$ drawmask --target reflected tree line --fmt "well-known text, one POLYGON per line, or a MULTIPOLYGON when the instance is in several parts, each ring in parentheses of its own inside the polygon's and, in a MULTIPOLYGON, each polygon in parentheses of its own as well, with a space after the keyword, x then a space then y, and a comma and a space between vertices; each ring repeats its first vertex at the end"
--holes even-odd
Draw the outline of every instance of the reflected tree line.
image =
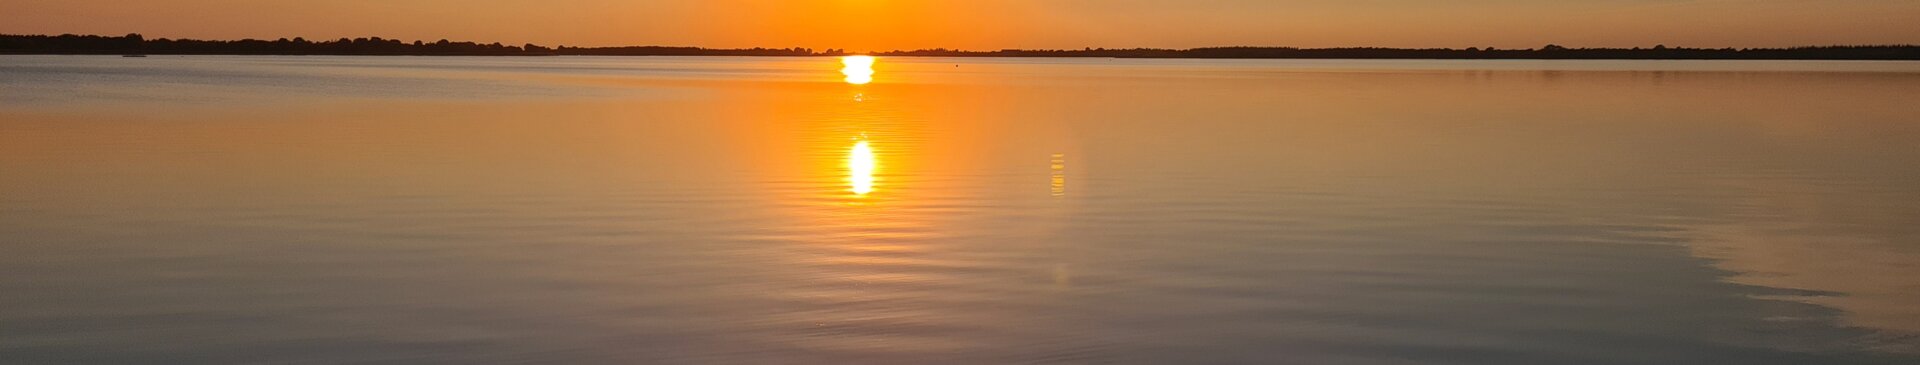
MULTIPOLYGON (((666 56, 838 56, 850 54, 843 49, 773 48, 720 49, 693 47, 643 46, 607 47, 547 47, 535 44, 507 45, 499 43, 406 41, 376 37, 313 41, 302 38, 267 40, 250 39, 236 40, 147 39, 140 35, 109 36, 67 35, 0 35, 0 54, 192 54, 215 55, 430 55, 538 56, 553 55, 666 56)), ((950 50, 945 48, 870 53, 881 56, 1181 58, 1356 59, 1792 59, 1815 60, 1920 60, 1920 46, 1904 45, 1813 46, 1781 48, 1697 48, 1657 46, 1646 48, 1573 48, 1551 45, 1529 49, 1468 48, 1464 49, 1241 47, 1217 47, 1182 49, 1137 48, 1129 49, 1088 48, 1076 50, 1041 50, 1009 49, 993 51, 950 50)))

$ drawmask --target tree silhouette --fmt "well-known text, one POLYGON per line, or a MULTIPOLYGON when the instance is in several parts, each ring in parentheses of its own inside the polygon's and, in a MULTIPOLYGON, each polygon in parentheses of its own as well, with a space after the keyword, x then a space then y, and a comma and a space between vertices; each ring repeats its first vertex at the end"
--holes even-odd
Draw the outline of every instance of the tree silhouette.
MULTIPOLYGON (((148 39, 138 33, 121 36, 73 35, 0 35, 0 54, 198 54, 239 55, 436 55, 503 56, 588 55, 628 56, 839 56, 851 53, 844 49, 776 48, 722 49, 658 46, 580 47, 561 46, 549 48, 530 43, 512 47, 498 43, 456 42, 444 39, 429 43, 418 41, 407 42, 379 37, 349 38, 317 42, 298 37, 270 41, 251 39, 234 40, 148 39)), ((1663 44, 1648 48, 1571 48, 1551 43, 1538 49, 1500 49, 1492 47, 1457 49, 1438 48, 1422 49, 1355 47, 1343 48, 1244 47, 1215 47, 1184 49, 1135 48, 1131 49, 1084 48, 1077 50, 1042 50, 1008 49, 993 51, 972 51, 941 48, 904 51, 899 50, 873 53, 882 56, 1003 57, 1217 58, 1324 59, 1758 59, 1831 60, 1920 60, 1920 45, 1876 45, 1776 48, 1720 49, 1670 47, 1663 44)))

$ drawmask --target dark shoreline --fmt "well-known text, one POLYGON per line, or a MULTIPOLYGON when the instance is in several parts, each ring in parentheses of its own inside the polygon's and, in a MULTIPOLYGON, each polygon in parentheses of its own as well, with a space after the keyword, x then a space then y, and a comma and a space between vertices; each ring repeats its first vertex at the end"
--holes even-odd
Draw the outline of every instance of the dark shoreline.
MULTIPOLYGON (((1691 48, 1658 46, 1647 48, 1573 48, 1549 45, 1533 49, 1369 48, 1217 47, 1182 49, 1135 48, 1131 49, 1032 50, 1013 49, 989 51, 934 49, 863 53, 877 56, 900 57, 1012 57, 1210 59, 1410 59, 1433 60, 1543 60, 1566 59, 1593 60, 1920 60, 1920 45, 1815 46, 1783 48, 1691 48)), ((403 41, 374 37, 314 42, 302 39, 215 41, 183 39, 147 39, 137 34, 117 36, 69 35, 0 35, 0 54, 27 55, 264 55, 287 56, 751 56, 828 57, 856 54, 837 49, 773 48, 718 49, 693 47, 639 46, 617 47, 547 47, 531 44, 514 46, 497 43, 403 41)))

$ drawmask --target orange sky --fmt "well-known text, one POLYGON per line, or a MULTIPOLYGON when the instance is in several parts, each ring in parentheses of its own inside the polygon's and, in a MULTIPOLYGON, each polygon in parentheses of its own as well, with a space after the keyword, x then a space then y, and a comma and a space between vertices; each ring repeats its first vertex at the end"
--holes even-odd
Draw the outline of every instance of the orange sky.
POLYGON ((688 45, 714 47, 779 47, 846 48, 858 51, 942 47, 972 49, 1114 47, 1194 47, 1218 45, 1444 47, 1492 46, 1506 48, 1529 48, 1551 43, 1573 46, 1648 46, 1659 43, 1701 47, 1745 47, 1802 45, 1920 43, 1920 0, 1059 0, 449 0, 348 0, 326 1, 260 0, 0 0, 0 34, 122 34, 136 32, 153 37, 216 39, 302 37, 313 39, 374 36, 403 39, 445 39, 553 45, 688 45))

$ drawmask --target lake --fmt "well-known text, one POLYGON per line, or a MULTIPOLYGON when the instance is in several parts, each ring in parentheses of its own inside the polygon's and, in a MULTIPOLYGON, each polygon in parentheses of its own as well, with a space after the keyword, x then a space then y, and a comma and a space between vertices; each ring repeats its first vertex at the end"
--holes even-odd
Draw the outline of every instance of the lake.
POLYGON ((1251 60, 880 58, 866 74, 837 58, 619 57, 240 57, 0 56, 0 320, 0 363, 962 363, 1681 364, 1914 364, 1920 357, 1920 62, 1251 60))

